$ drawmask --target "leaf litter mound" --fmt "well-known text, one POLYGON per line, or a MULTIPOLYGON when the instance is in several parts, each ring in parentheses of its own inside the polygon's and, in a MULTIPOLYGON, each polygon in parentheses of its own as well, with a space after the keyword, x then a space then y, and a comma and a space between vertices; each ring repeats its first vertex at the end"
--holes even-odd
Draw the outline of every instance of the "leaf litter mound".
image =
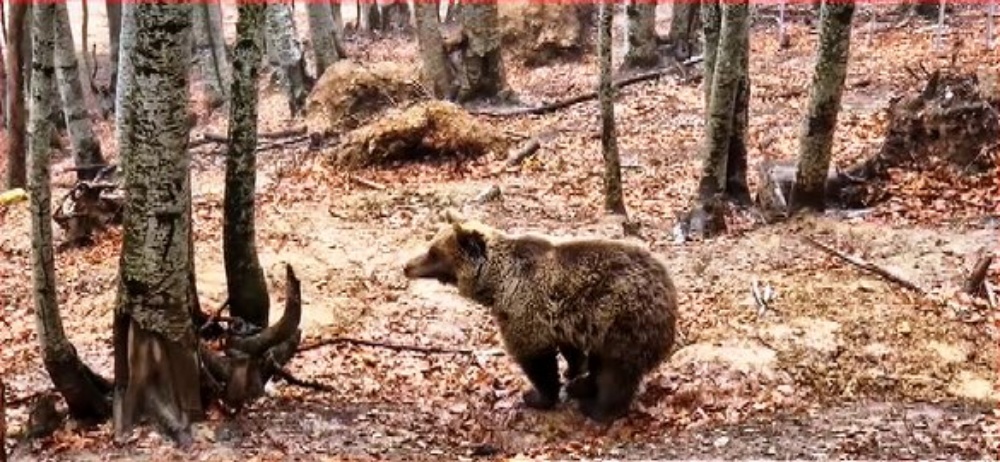
POLYGON ((328 68, 321 77, 306 102, 306 124, 310 133, 326 136, 357 128, 382 114, 388 109, 427 99, 427 95, 419 80, 419 69, 411 65, 391 62, 379 62, 366 66, 350 60, 340 60, 328 68))
POLYGON ((452 103, 443 101, 427 101, 415 104, 405 109, 388 111, 383 117, 348 133, 332 154, 335 163, 351 167, 384 166, 408 161, 456 159, 465 160, 477 158, 490 153, 504 153, 509 141, 487 123, 477 120, 460 107, 452 103))

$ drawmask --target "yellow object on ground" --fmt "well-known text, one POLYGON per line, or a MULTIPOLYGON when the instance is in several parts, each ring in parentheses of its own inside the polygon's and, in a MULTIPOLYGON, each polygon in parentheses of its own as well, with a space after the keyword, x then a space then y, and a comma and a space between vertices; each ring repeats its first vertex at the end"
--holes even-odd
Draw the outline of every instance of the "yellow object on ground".
POLYGON ((28 198, 27 192, 21 188, 16 188, 0 193, 0 206, 4 206, 16 203, 27 200, 28 198))

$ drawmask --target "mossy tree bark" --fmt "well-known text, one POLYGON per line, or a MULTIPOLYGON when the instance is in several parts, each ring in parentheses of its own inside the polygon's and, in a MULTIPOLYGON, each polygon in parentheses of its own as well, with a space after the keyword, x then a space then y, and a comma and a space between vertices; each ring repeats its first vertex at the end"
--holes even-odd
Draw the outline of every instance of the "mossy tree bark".
POLYGON ((59 3, 55 13, 55 35, 57 42, 55 49, 55 62, 59 93, 75 164, 78 168, 77 175, 79 179, 87 180, 92 178, 97 170, 85 168, 104 164, 101 147, 94 133, 90 116, 85 101, 70 23, 68 9, 65 3, 59 3))
POLYGON ((290 2, 282 2, 267 3, 265 37, 268 49, 279 66, 282 80, 289 97, 289 107, 292 114, 298 114, 304 106, 306 98, 311 88, 312 81, 306 72, 304 58, 300 43, 296 37, 295 29, 290 2))
POLYGON ((30 148, 31 156, 30 197, 33 280, 37 336, 42 351, 43 363, 55 387, 66 401, 71 417, 86 422, 104 421, 111 414, 110 383, 96 375, 80 360, 75 349, 67 338, 62 324, 57 300, 52 238, 50 174, 50 155, 53 127, 49 117, 52 111, 52 94, 55 89, 54 52, 56 48, 56 26, 67 7, 62 3, 40 3, 35 6, 33 16, 33 73, 30 112, 30 148))
POLYGON ((626 7, 626 19, 627 49, 623 62, 623 69, 652 69, 661 63, 657 45, 656 20, 656 3, 649 0, 628 0, 626 7))
POLYGON ((463 51, 460 69, 458 99, 459 103, 477 100, 506 99, 511 96, 508 87, 503 63, 497 4, 495 0, 484 0, 480 2, 465 4, 461 9, 461 18, 466 40, 463 51))
POLYGON ((119 292, 114 324, 115 366, 114 426, 117 440, 126 438, 135 424, 148 417, 183 446, 190 442, 190 422, 202 415, 198 346, 190 314, 192 304, 191 269, 190 170, 188 106, 188 72, 192 48, 192 3, 124 3, 117 127, 126 198, 124 210, 119 292))
POLYGON ((7 146, 6 185, 8 189, 26 187, 26 120, 27 116, 25 96, 25 76, 29 71, 23 49, 19 45, 23 40, 23 36, 30 25, 26 23, 30 6, 29 2, 11 2, 8 15, 7 58, 6 106, 5 110, 8 120, 7 146))
POLYGON ((422 63, 422 69, 424 84, 433 92, 434 96, 440 99, 453 100, 457 89, 455 84, 453 72, 446 55, 440 30, 439 5, 435 2, 417 1, 415 7, 417 33, 422 63))
POLYGON ((232 88, 232 100, 230 109, 229 142, 226 161, 223 246, 230 310, 232 314, 261 327, 268 326, 269 301, 266 283, 255 247, 255 153, 257 145, 257 108, 258 98, 257 85, 260 62, 263 56, 263 27, 265 11, 264 5, 258 2, 240 3, 234 63, 235 75, 232 88))
POLYGON ((749 96, 749 44, 748 3, 743 1, 728 2, 720 9, 718 3, 704 2, 702 10, 706 41, 706 69, 705 73, 706 131, 702 172, 694 208, 688 217, 691 234, 707 237, 725 230, 722 201, 726 200, 749 205, 750 196, 746 181, 746 149, 745 142, 749 96))
POLYGON ((226 53, 222 27, 221 6, 217 1, 205 1, 194 4, 194 36, 197 59, 202 77, 205 81, 205 90, 208 96, 211 107, 215 108, 223 106, 229 100, 229 89, 232 79, 232 73, 226 53))
POLYGON ((613 4, 608 0, 603 0, 600 5, 600 10, 598 38, 598 45, 600 69, 599 84, 599 93, 601 117, 601 141, 604 164, 605 210, 613 214, 625 216, 626 210, 624 203, 620 161, 617 142, 614 112, 612 77, 612 46, 611 33, 613 18, 613 4))
POLYGON ((835 128, 841 101, 850 51, 851 24, 855 8, 854 2, 825 2, 821 27, 817 60, 812 80, 808 115, 801 133, 798 165, 795 182, 791 190, 790 204, 792 211, 809 208, 819 211, 825 210, 825 192, 835 128))
POLYGON ((316 67, 316 75, 318 79, 328 67, 332 65, 340 58, 337 45, 336 28, 331 8, 329 2, 313 1, 306 5, 316 67))

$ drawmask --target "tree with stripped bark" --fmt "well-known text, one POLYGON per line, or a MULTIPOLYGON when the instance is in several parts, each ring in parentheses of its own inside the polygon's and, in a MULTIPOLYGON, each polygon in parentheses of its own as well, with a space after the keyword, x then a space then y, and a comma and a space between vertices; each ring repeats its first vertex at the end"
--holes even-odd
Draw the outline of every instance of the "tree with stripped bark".
POLYGON ((789 204, 792 211, 809 208, 820 211, 825 209, 826 201, 825 194, 834 134, 846 77, 850 48, 851 25, 855 7, 854 2, 825 2, 823 8, 818 54, 812 80, 809 103, 809 111, 800 136, 799 157, 795 181, 792 187, 789 204))

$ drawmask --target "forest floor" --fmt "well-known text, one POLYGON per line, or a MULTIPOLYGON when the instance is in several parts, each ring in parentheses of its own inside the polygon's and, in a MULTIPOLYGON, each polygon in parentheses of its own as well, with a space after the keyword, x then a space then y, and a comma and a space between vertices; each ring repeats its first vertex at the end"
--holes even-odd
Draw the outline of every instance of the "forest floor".
MULTIPOLYGON (((524 409, 518 398, 526 382, 509 358, 496 352, 501 345, 487 313, 436 282, 404 280, 401 264, 428 240, 439 211, 450 206, 511 232, 536 231, 556 235, 622 237, 621 223, 605 217, 601 207, 601 161, 596 103, 583 103, 547 116, 482 118, 501 132, 526 136, 549 133, 538 152, 515 172, 499 169, 500 159, 346 172, 324 163, 324 154, 297 147, 259 155, 257 244, 274 300, 273 318, 280 315, 284 282, 280 266, 290 262, 303 282, 304 344, 343 336, 389 343, 474 350, 471 354, 426 354, 342 343, 302 352, 288 366, 295 375, 329 384, 336 391, 324 394, 279 382, 268 386, 268 395, 232 419, 212 412, 208 421, 195 425, 195 447, 180 452, 147 427, 125 446, 112 445, 110 424, 82 430, 68 424, 51 437, 34 441, 5 441, 15 460, 77 459, 230 460, 338 459, 541 458, 996 458, 1000 449, 997 430, 997 311, 956 295, 982 247, 1000 251, 1000 181, 996 174, 931 181, 919 174, 900 178, 889 201, 861 216, 809 216, 774 225, 755 224, 750 215, 734 215, 728 234, 705 242, 674 244, 671 228, 697 186, 702 125, 702 91, 699 85, 668 78, 623 89, 616 105, 627 204, 631 218, 641 223, 641 239, 668 263, 680 294, 680 348, 671 360, 648 378, 630 416, 607 429, 594 426, 568 405, 547 413, 524 409), (929 290, 922 296, 832 259, 800 240, 807 235, 891 269, 929 290), (754 279, 777 292, 767 311, 759 311, 749 287, 754 279), (469 200, 493 184, 502 188, 500 200, 477 205, 469 200), (387 186, 381 191, 351 180, 351 175, 387 186)), ((931 30, 921 20, 899 28, 881 22, 868 41, 859 19, 834 151, 837 166, 877 153, 885 130, 885 109, 894 97, 917 93, 925 83, 905 69, 954 67, 1000 80, 1000 54, 982 49, 982 14, 955 15, 942 52, 934 50, 931 30)), ((778 50, 775 28, 762 22, 753 29, 751 62, 752 90, 749 136, 751 173, 763 159, 795 159, 817 37, 805 23, 791 24, 791 48, 778 50)), ((0 211, 0 315, 10 327, 0 331, 0 375, 8 387, 8 419, 12 436, 25 426, 29 406, 20 399, 51 387, 40 361, 33 322, 28 208, 24 203, 0 211)), ((106 376, 111 376, 111 315, 114 306, 120 230, 110 230, 91 248, 61 251, 56 255, 59 301, 67 333, 85 361, 106 376)), ((211 311, 226 299, 221 240, 224 151, 210 144, 194 151, 193 172, 197 280, 202 306, 211 311)), ((528 70, 508 59, 508 81, 525 101, 551 100, 595 88, 597 63, 592 59, 528 70)), ((407 39, 348 42, 348 51, 361 62, 416 63, 416 43, 407 39)), ((261 98, 261 133, 301 126, 302 120, 289 118, 283 94, 267 84, 261 98)), ((225 114, 204 115, 193 135, 225 132, 225 114)), ((57 199, 72 180, 65 156, 56 167, 57 199)), ((100 128, 110 159, 116 159, 112 125, 102 122, 100 128)), ((1000 286, 996 264, 988 279, 1000 286)))

